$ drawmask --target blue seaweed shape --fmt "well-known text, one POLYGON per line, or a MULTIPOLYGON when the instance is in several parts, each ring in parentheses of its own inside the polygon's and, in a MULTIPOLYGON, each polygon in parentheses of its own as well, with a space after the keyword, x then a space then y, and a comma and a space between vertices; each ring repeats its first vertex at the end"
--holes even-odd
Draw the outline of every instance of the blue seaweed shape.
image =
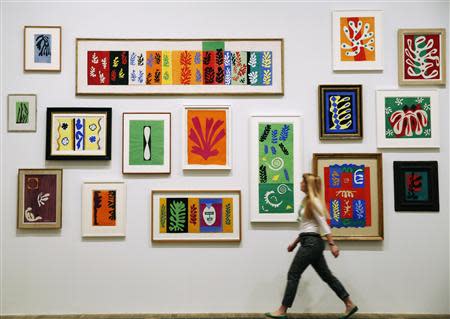
POLYGON ((194 63, 197 65, 200 64, 201 61, 200 52, 196 52, 194 59, 194 63))
POLYGON ((146 62, 149 67, 152 67, 153 65, 154 58, 152 53, 148 56, 150 57, 146 60, 148 61, 146 62))
POLYGON ((274 129, 273 131, 272 129, 272 142, 273 144, 277 144, 278 143, 278 139, 277 134, 278 136, 278 130, 274 129))
POLYGON ((286 141, 288 139, 289 133, 290 128, 288 124, 287 126, 286 123, 282 128, 281 130, 279 139, 282 141, 286 141))
POLYGON ((135 64, 136 66, 136 56, 135 52, 132 52, 131 56, 130 57, 130 65, 134 66, 135 64))
POLYGON ((276 149, 273 145, 271 148, 271 150, 273 155, 277 154, 276 153, 276 149))
POLYGON ((139 70, 138 82, 141 83, 145 82, 144 81, 144 72, 141 70, 139 70))
POLYGON ((201 73, 199 69, 197 69, 196 72, 196 82, 200 82, 201 80, 201 73))
POLYGON ((131 81, 134 82, 136 81, 136 74, 135 70, 132 70, 131 77, 131 81))

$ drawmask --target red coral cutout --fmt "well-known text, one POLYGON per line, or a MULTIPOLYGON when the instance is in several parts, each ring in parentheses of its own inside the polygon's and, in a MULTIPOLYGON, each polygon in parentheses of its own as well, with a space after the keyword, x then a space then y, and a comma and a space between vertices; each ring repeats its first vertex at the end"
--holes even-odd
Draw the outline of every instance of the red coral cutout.
POLYGON ((198 117, 193 117, 192 121, 194 128, 191 128, 189 134, 189 139, 197 145, 193 146, 191 150, 192 153, 199 155, 206 161, 209 157, 218 155, 219 151, 213 148, 221 139, 225 137, 225 129, 223 128, 218 132, 220 128, 225 122, 221 120, 214 121, 211 117, 206 119, 206 129, 204 133, 203 131, 198 117))

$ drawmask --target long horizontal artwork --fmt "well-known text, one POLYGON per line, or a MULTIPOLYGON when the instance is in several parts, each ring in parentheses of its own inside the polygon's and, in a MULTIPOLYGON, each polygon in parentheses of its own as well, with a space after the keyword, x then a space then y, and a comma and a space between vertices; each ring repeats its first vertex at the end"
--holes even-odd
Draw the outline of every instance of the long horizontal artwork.
POLYGON ((240 190, 234 190, 190 191, 192 190, 154 190, 151 195, 152 219, 152 241, 240 241, 241 228, 240 195, 240 190))
POLYGON ((122 39, 77 39, 77 64, 76 93, 80 95, 99 94, 122 95, 136 95, 225 94, 237 95, 242 94, 283 94, 283 39, 122 39))

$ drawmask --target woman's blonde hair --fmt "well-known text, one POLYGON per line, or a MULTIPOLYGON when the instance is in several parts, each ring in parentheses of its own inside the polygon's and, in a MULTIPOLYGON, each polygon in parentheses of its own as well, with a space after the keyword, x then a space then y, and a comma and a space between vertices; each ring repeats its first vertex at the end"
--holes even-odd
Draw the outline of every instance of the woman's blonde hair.
POLYGON ((315 209, 324 217, 326 213, 326 208, 325 203, 323 199, 322 192, 322 183, 320 177, 310 173, 304 173, 303 176, 303 180, 305 184, 306 188, 306 195, 302 203, 305 209, 304 213, 306 218, 312 218, 313 216, 312 210, 315 209), (322 207, 321 209, 313 203, 319 201, 322 207))

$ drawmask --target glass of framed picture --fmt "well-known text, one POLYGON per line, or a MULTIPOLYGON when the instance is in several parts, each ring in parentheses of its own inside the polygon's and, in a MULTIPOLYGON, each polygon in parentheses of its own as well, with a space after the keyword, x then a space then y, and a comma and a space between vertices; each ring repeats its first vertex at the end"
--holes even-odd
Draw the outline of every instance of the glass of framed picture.
POLYGON ((383 70, 383 24, 382 19, 383 15, 383 11, 334 11, 332 20, 333 32, 333 68, 335 71, 354 70, 383 70))
POLYGON ((62 169, 19 169, 18 174, 18 191, 17 228, 29 229, 38 228, 61 228, 62 202, 62 169))
POLYGON ((47 108, 46 152, 46 160, 111 160, 111 124, 112 108, 70 108, 62 107, 60 108, 47 108))
POLYGON ((439 193, 438 170, 438 161, 394 161, 394 182, 395 204, 395 211, 439 211, 439 193))
POLYGON ((323 185, 323 199, 329 214, 326 219, 332 230, 333 237, 338 240, 383 240, 383 198, 382 175, 382 153, 361 153, 357 154, 341 153, 324 154, 313 154, 313 172, 321 178, 323 185))
POLYGON ((446 81, 446 34, 445 29, 398 29, 398 73, 399 85, 445 85, 446 81))
POLYGON ((283 39, 88 39, 78 38, 76 42, 76 95, 97 95, 101 94, 116 95, 283 95, 283 39))
POLYGON ((84 182, 82 192, 82 237, 124 237, 126 232, 126 185, 122 182, 84 182))
POLYGON ((240 190, 153 190, 151 193, 151 218, 152 222, 151 231, 151 241, 178 242, 216 241, 237 242, 241 241, 241 194, 240 190))
POLYGON ((171 169, 171 113, 129 113, 127 112, 122 114, 123 124, 123 149, 123 159, 122 172, 128 174, 133 174, 170 173, 171 169))
POLYGON ((302 159, 302 140, 301 117, 297 115, 268 115, 264 116, 251 116, 250 121, 250 162, 251 208, 251 222, 296 222, 298 217, 297 211, 300 205, 300 190, 302 159))
POLYGON ((24 26, 24 71, 34 71, 61 72, 61 26, 24 26))
POLYGON ((335 139, 362 139, 363 135, 362 120, 362 85, 319 85, 319 116, 320 140, 335 139))
POLYGON ((393 90, 381 90, 377 92, 377 146, 380 148, 440 148, 439 135, 439 100, 437 91, 415 91, 393 90))
POLYGON ((188 170, 231 170, 231 123, 230 106, 226 105, 188 105, 184 107, 183 134, 183 169, 188 170))
POLYGON ((36 132, 37 112, 37 96, 34 94, 8 94, 8 132, 36 132))

